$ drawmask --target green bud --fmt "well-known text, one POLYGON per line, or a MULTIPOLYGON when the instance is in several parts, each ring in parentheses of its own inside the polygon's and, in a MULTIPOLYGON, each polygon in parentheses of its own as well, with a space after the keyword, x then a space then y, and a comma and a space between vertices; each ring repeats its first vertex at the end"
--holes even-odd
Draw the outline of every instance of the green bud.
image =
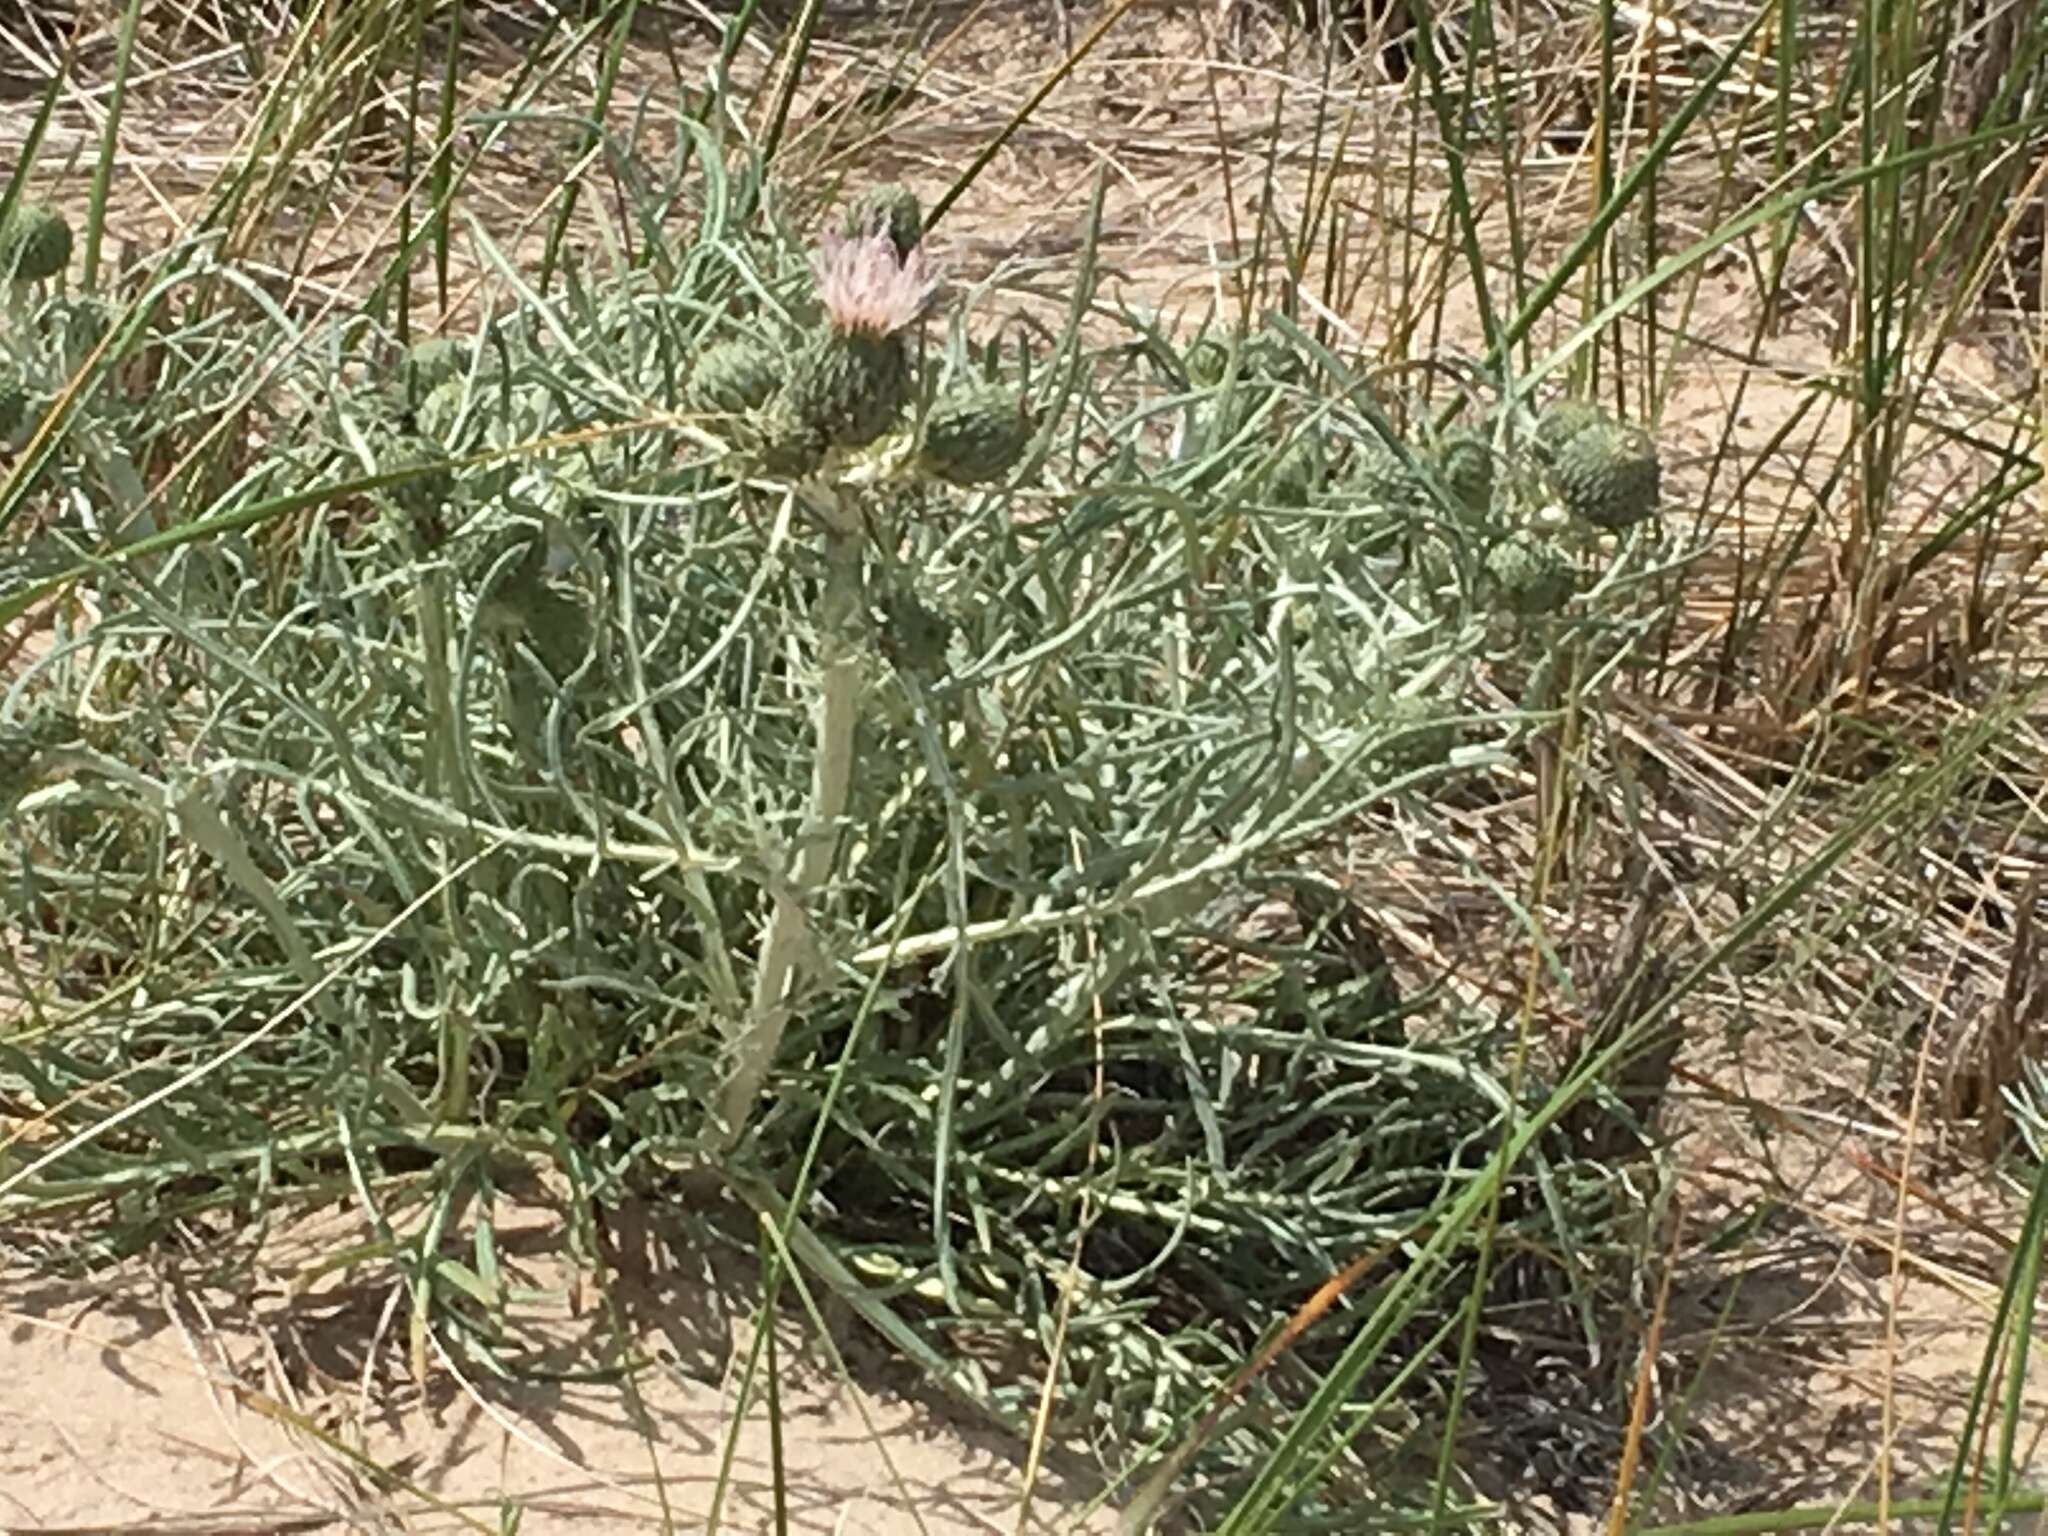
POLYGON ((946 664, 948 647, 954 626, 944 615, 926 606, 909 592, 892 592, 883 603, 883 620, 879 637, 884 650, 895 665, 911 672, 933 673, 943 670, 946 664))
POLYGON ((18 368, 10 365, 0 365, 0 443, 11 443, 28 423, 32 406, 32 398, 28 379, 18 368))
POLYGON ((1226 375, 1230 359, 1229 348, 1213 338, 1202 338, 1190 348, 1184 360, 1184 367, 1190 383, 1199 388, 1211 388, 1221 383, 1226 375))
POLYGON ((766 405, 784 381, 785 362, 766 344, 752 338, 740 337, 717 341, 703 348, 697 355, 685 387, 685 402, 689 410, 708 414, 741 415, 766 405))
POLYGON ((1486 570, 1502 611, 1524 617, 1551 613, 1563 607, 1576 591, 1577 577, 1569 558, 1552 544, 1529 535, 1514 535, 1495 545, 1486 558, 1486 570))
POLYGON ((1576 434, 1556 453, 1551 472, 1560 499, 1569 514, 1604 531, 1619 531, 1657 514, 1661 493, 1661 467, 1654 442, 1639 428, 1618 423, 1589 426, 1576 434))
POLYGON ((1473 516, 1483 518, 1490 514, 1494 487, 1494 461, 1491 446, 1485 438, 1476 432, 1465 431, 1450 434, 1435 447, 1433 469, 1459 506, 1473 516))
POLYGON ((1376 442, 1360 447, 1344 484, 1347 493, 1373 506, 1392 511, 1412 511, 1428 503, 1427 488, 1417 472, 1384 444, 1376 442))
POLYGON ((40 203, 19 202, 4 224, 0 224, 0 276, 15 282, 45 281, 60 275, 69 261, 73 240, 70 224, 61 214, 40 203))
POLYGON ((437 336, 418 342, 407 350, 400 362, 400 381, 409 401, 421 401, 438 386, 451 381, 458 381, 468 371, 471 349, 457 338, 437 336))
POLYGON ((1458 742, 1458 730, 1448 709, 1437 702, 1420 696, 1391 699, 1379 721, 1391 737, 1376 755, 1381 764, 1398 773, 1413 771, 1447 761, 1458 742))
POLYGON ((921 464, 935 478, 963 487, 1002 479, 1024 457, 1036 426, 1018 393, 1001 384, 973 383, 949 390, 934 402, 925 424, 921 464))
POLYGON ((1551 463, 1565 446, 1589 427, 1610 425, 1613 419, 1597 405, 1581 400, 1559 399, 1547 407, 1538 418, 1535 429, 1535 443, 1539 458, 1551 463))
POLYGON ((45 703, 38 706, 20 723, 0 725, 0 815, 11 811, 39 782, 48 769, 48 752, 76 739, 78 733, 74 715, 45 703))
POLYGON ((866 189, 844 209, 841 221, 841 232, 848 237, 862 237, 878 232, 887 232, 900 260, 906 257, 923 239, 924 217, 920 199, 908 186, 900 183, 886 183, 866 189))
POLYGON ((780 397, 793 417, 830 445, 853 450, 872 444, 896 424, 912 387, 909 366, 903 345, 896 336, 877 336, 867 332, 830 330, 815 340, 799 357, 780 397))

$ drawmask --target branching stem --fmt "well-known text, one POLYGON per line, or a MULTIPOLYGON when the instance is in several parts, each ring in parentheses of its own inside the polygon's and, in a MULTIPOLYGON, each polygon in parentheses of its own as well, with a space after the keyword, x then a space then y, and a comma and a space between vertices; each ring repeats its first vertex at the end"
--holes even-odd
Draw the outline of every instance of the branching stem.
POLYGON ((734 1068, 721 1093, 719 1149, 727 1150, 739 1139, 772 1065, 790 1016, 791 996, 810 937, 809 909, 833 874, 852 777, 862 642, 863 533, 858 516, 829 492, 809 497, 823 521, 826 580, 816 615, 819 640, 819 675, 814 709, 815 743, 810 800, 790 878, 776 888, 746 1021, 733 1043, 734 1068))

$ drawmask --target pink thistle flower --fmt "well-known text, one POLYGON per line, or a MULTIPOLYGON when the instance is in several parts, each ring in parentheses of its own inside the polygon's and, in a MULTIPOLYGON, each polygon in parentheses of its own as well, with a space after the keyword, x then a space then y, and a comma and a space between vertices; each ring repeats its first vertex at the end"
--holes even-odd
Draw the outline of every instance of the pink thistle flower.
POLYGON ((847 235, 829 232, 821 236, 819 252, 813 259, 820 298, 834 330, 885 339, 907 328, 923 314, 937 286, 921 245, 901 258, 886 229, 867 234, 847 235))

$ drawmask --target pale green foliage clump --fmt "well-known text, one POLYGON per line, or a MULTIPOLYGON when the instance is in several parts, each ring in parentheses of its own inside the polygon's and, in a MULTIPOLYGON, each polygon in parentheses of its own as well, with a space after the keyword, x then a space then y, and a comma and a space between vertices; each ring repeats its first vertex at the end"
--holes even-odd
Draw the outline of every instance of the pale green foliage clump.
POLYGON ((24 201, 17 204, 0 228, 0 279, 23 283, 47 281, 59 275, 68 263, 74 242, 71 226, 60 212, 38 203, 24 201))

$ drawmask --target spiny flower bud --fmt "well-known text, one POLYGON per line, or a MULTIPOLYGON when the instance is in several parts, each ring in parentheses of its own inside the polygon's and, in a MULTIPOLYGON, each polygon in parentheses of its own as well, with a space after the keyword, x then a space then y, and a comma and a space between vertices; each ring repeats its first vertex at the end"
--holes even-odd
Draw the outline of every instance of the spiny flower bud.
POLYGON ((1448 708, 1425 697, 1398 697, 1390 700, 1378 723, 1388 731, 1389 739, 1375 756, 1382 765, 1395 772, 1410 772, 1446 761, 1458 744, 1458 729, 1448 708))
POLYGON ((1426 487, 1413 468, 1385 445, 1376 442, 1361 447, 1345 483, 1349 493, 1371 505, 1388 510, 1409 511, 1426 501, 1426 487))
POLYGON ((46 753, 77 738, 76 718, 69 712, 44 703, 36 708, 23 720, 14 724, 0 724, 0 814, 11 810, 40 780, 47 768, 46 753))
POLYGON ((1000 480, 1022 459, 1036 428, 1019 394, 1001 384, 975 383, 951 389, 934 402, 925 424, 921 463, 935 477, 961 487, 1000 480))
POLYGON ((18 368, 10 365, 0 365, 0 444, 10 443, 28 422, 31 406, 31 395, 28 381, 18 368))
POLYGON ((434 389, 442 384, 458 378, 467 370, 470 354, 469 348, 457 338, 437 336, 417 342, 407 350, 399 364, 400 381, 409 400, 421 401, 434 389))
POLYGON ((1433 466, 1437 475, 1457 503, 1467 512, 1479 517, 1485 517, 1491 510, 1494 485, 1494 461, 1490 443, 1476 432, 1464 431, 1448 435, 1436 447, 1433 466))
POLYGON ((1564 606, 1576 591, 1576 574, 1567 556, 1548 542, 1525 535, 1515 535, 1494 546, 1487 556, 1486 569, 1503 611, 1520 617, 1551 613, 1564 606))
POLYGON ((1658 513, 1661 490, 1661 468, 1653 440, 1637 427, 1611 423, 1588 426, 1577 433, 1557 452, 1551 470, 1560 500, 1570 514, 1604 531, 1619 531, 1658 513))
POLYGON ((1559 399, 1547 407, 1538 418, 1535 429, 1535 442, 1539 458, 1552 463, 1566 445, 1588 428, 1611 424, 1612 418, 1598 406, 1582 400, 1559 399))
POLYGON ((712 343, 698 353, 685 387, 685 403, 691 411, 724 415, 741 415, 766 405, 784 381, 784 363, 770 346, 750 337, 736 337, 712 343))
POLYGON ((73 240, 70 224, 61 214, 42 204, 26 201, 18 203, 0 228, 0 278, 16 282, 36 282, 52 279, 62 272, 70 259, 73 240))
POLYGON ((914 191, 902 183, 887 183, 867 188, 844 209, 840 223, 840 233, 845 237, 858 239, 879 233, 887 235, 900 261, 906 261, 923 238, 924 221, 921 203, 914 191))
POLYGON ((1220 384, 1226 375, 1230 359, 1230 349, 1213 338, 1204 338, 1193 345, 1185 356, 1183 365, 1190 382, 1197 387, 1209 388, 1220 384))
POLYGON ((912 389, 908 360, 898 337, 829 332, 809 346, 800 357, 779 401, 793 420, 826 444, 854 450, 869 445, 889 431, 896 423, 912 389))

